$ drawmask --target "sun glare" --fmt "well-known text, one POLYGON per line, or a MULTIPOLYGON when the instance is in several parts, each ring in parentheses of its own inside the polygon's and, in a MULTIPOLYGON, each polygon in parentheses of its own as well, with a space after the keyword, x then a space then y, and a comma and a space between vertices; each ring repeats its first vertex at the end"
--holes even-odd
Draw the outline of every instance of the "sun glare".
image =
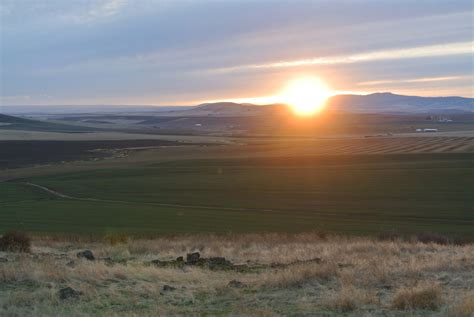
POLYGON ((320 111, 324 108, 326 100, 331 94, 330 88, 320 79, 316 77, 306 77, 290 81, 283 91, 281 96, 284 103, 288 104, 296 114, 304 116, 312 115, 320 111))

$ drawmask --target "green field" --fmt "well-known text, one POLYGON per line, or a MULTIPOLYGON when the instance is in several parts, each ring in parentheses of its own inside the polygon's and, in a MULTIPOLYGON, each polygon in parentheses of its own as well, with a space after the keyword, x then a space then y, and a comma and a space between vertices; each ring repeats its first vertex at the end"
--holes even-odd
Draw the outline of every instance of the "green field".
POLYGON ((0 230, 17 229, 35 232, 80 233, 103 234, 113 232, 124 232, 130 234, 169 234, 207 232, 253 232, 272 231, 291 232, 319 230, 352 234, 373 234, 390 228, 406 232, 437 232, 450 234, 473 235, 474 218, 472 192, 474 181, 472 170, 472 154, 444 154, 317 156, 276 158, 185 160, 124 169, 106 169, 41 177, 0 184, 0 230), (21 184, 28 181, 79 199, 60 198, 40 189, 21 184))

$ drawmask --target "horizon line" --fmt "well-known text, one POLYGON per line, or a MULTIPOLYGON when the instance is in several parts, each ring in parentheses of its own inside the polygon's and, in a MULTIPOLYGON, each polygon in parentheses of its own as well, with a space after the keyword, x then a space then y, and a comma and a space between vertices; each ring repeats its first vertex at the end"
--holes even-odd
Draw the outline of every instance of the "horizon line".
MULTIPOLYGON (((0 104, 0 111, 2 107, 46 107, 59 107, 63 106, 72 107, 98 107, 102 106, 109 107, 187 107, 198 106, 204 104, 230 102, 240 104, 251 104, 261 106, 276 104, 285 104, 285 102, 279 102, 276 100, 272 102, 258 102, 258 99, 268 99, 275 98, 275 96, 269 96, 265 97, 232 98, 226 98, 211 100, 203 100, 180 104, 141 104, 137 103, 129 104, 118 104, 108 103, 74 104, 70 103, 56 104, 0 104), (254 102, 250 102, 250 100, 254 100, 254 102)), ((347 95, 360 96, 366 96, 378 94, 389 94, 410 97, 433 98, 450 98, 455 97, 469 99, 474 99, 474 97, 469 97, 458 95, 429 96, 411 95, 399 94, 388 91, 381 91, 370 93, 363 93, 359 94, 348 91, 339 91, 341 92, 331 95, 328 99, 337 96, 347 95)))

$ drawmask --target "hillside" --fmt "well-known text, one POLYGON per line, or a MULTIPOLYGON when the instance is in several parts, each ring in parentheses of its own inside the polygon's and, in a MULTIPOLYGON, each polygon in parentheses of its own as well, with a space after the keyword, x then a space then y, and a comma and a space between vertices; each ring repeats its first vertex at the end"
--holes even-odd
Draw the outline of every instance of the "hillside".
MULTIPOLYGON (((357 113, 380 113, 439 114, 472 113, 474 110, 474 99, 461 97, 424 97, 399 95, 391 93, 376 93, 367 95, 337 95, 330 98, 327 102, 326 111, 357 113)), ((275 115, 288 114, 289 112, 286 106, 282 104, 259 105, 249 104, 242 104, 230 102, 218 102, 214 103, 207 103, 196 106, 193 108, 180 111, 173 111, 173 115, 180 116, 244 116, 275 115)))
POLYGON ((0 114, 0 124, 6 125, 21 124, 25 124, 32 123, 33 120, 26 119, 18 117, 2 114, 0 114))
MULTIPOLYGON (((23 114, 34 114, 41 113, 45 116, 54 114, 60 118, 61 114, 68 116, 75 114, 87 118, 99 116, 106 119, 112 116, 116 119, 139 119, 146 114, 142 121, 150 117, 231 117, 273 115, 285 115, 291 112, 285 104, 276 104, 258 105, 247 103, 223 102, 216 102, 212 103, 205 103, 194 106, 118 106, 64 106, 59 113, 58 107, 24 107, 19 110, 3 106, 8 114, 16 114, 13 110, 23 114)), ((388 93, 376 93, 365 95, 357 95, 349 94, 332 96, 327 102, 326 109, 338 112, 367 113, 377 113, 440 114, 474 113, 474 98, 453 97, 426 97, 399 95, 387 92, 388 93)), ((27 119, 15 118, 0 114, 0 122, 9 122, 34 124, 27 119)))
POLYGON ((338 95, 333 97, 327 102, 330 109, 338 111, 349 112, 376 113, 445 113, 468 112, 473 112, 474 108, 474 98, 452 97, 424 97, 400 95, 389 93, 375 93, 367 95, 338 95))
POLYGON ((229 102, 217 102, 215 103, 206 103, 184 110, 173 111, 173 114, 177 116, 204 116, 235 117, 249 116, 272 115, 288 114, 288 110, 286 106, 282 104, 271 104, 262 106, 251 104, 244 104, 229 102))
POLYGON ((0 114, 0 129, 15 130, 43 131, 56 132, 82 132, 91 131, 91 128, 89 128, 78 126, 59 123, 28 119, 2 114, 0 114))

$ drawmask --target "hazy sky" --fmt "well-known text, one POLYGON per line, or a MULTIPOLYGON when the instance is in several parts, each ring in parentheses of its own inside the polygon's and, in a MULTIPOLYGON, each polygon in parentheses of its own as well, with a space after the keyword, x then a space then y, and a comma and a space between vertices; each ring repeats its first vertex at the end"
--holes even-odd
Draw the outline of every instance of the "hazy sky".
POLYGON ((3 105, 26 104, 190 104, 211 100, 252 98, 275 95, 290 79, 308 75, 319 76, 335 90, 362 93, 382 91, 418 95, 452 95, 473 96, 473 28, 474 18, 472 2, 451 0, 429 1, 424 0, 390 1, 376 0, 328 1, 230 1, 78 0, 0 0, 1 29, 1 101, 3 105))

